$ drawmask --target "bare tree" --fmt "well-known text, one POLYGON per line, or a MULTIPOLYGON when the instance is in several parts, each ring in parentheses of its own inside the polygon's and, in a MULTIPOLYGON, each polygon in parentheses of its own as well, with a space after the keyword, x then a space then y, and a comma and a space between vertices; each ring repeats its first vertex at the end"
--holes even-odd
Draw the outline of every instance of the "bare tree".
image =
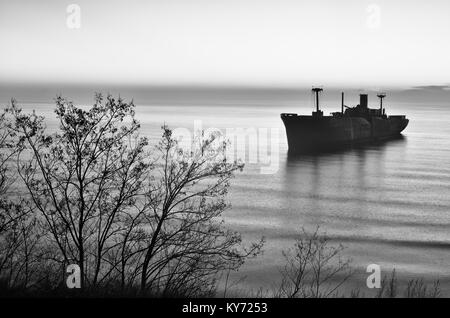
POLYGON ((331 245, 328 239, 324 234, 320 234, 318 228, 312 233, 308 233, 303 229, 300 237, 296 242, 293 248, 282 252, 287 264, 282 271, 282 281, 277 296, 290 298, 299 297, 303 298, 316 297, 328 297, 333 296, 352 274, 349 260, 342 259, 341 255, 344 248, 342 245, 335 246, 331 245))
POLYGON ((48 240, 55 244, 59 251, 59 261, 66 264, 75 262, 80 266, 82 287, 87 285, 96 286, 101 276, 111 274, 111 265, 105 262, 105 255, 117 246, 115 239, 126 229, 120 219, 134 203, 140 193, 149 165, 145 159, 144 148, 147 144, 147 139, 138 137, 139 124, 134 117, 134 105, 109 96, 105 100, 97 93, 94 105, 86 110, 74 106, 73 103, 60 97, 56 99, 56 113, 60 124, 58 133, 47 134, 43 118, 34 114, 24 114, 13 100, 10 110, 15 119, 14 131, 19 137, 19 146, 21 150, 18 157, 19 173, 28 191, 33 206, 41 213, 48 231, 48 240))
POLYGON ((242 164, 235 161, 229 162, 225 156, 227 144, 218 135, 200 136, 194 143, 193 149, 183 149, 173 137, 171 132, 167 127, 163 127, 163 137, 157 148, 159 155, 154 186, 151 196, 151 205, 146 214, 146 226, 149 230, 148 244, 142 266, 141 283, 141 291, 144 292, 148 289, 167 295, 181 294, 194 296, 207 294, 214 289, 216 274, 224 270, 239 268, 247 257, 257 255, 263 242, 252 244, 247 250, 241 246, 241 235, 224 228, 221 215, 229 206, 224 200, 235 171, 243 168, 242 164))
POLYGON ((11 128, 11 119, 6 111, 0 115, 0 278, 7 288, 28 287, 31 281, 36 268, 35 264, 36 258, 36 246, 40 240, 39 232, 35 230, 36 219, 24 203, 24 201, 20 196, 19 190, 16 183, 16 173, 14 157, 17 152, 15 145, 15 135, 11 128))
POLYGON ((214 291, 216 275, 223 270, 239 268, 247 258, 259 253, 262 242, 243 247, 240 235, 225 228, 220 214, 229 206, 225 201, 230 179, 243 165, 237 162, 229 162, 225 156, 227 143, 221 142, 214 136, 200 138, 193 151, 184 151, 172 137, 170 129, 163 127, 163 140, 154 148, 149 147, 147 138, 138 137, 139 125, 134 116, 134 105, 109 96, 105 99, 100 95, 96 95, 95 104, 89 108, 75 107, 73 103, 60 97, 56 99, 56 113, 60 126, 55 133, 47 133, 44 118, 35 114, 24 114, 13 100, 8 111, 12 116, 11 132, 15 135, 17 148, 16 163, 19 176, 27 193, 22 207, 35 216, 36 227, 44 230, 40 258, 41 264, 54 263, 63 276, 66 265, 73 263, 80 265, 82 288, 114 287, 122 291, 140 285, 140 292, 167 295, 204 295, 214 291))
POLYGON ((8 198, 8 191, 13 183, 14 181, 13 173, 14 169, 11 168, 11 159, 14 155, 15 151, 14 143, 12 139, 12 134, 9 128, 9 122, 6 111, 0 115, 0 234, 6 232, 15 222, 20 215, 10 214, 14 210, 11 202, 8 198))

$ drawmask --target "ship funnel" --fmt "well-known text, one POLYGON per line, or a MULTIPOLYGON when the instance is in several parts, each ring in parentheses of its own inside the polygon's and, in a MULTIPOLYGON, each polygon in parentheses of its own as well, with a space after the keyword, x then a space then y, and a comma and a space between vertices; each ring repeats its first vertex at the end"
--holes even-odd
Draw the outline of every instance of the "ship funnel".
POLYGON ((368 95, 366 94, 360 94, 360 106, 366 108, 368 107, 368 95))

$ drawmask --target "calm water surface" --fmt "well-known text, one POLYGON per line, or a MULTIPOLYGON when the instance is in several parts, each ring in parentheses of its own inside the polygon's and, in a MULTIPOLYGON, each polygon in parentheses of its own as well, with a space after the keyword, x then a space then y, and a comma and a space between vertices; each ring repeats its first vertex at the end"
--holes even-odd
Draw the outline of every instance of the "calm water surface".
MULTIPOLYGON (((395 103, 386 107, 389 114, 406 114, 410 120, 410 124, 401 139, 357 149, 319 155, 288 156, 285 132, 279 114, 285 112, 310 113, 311 109, 289 103, 273 105, 255 103, 250 106, 237 102, 229 105, 192 106, 138 105, 137 116, 142 124, 144 134, 156 139, 160 134, 160 127, 164 122, 173 128, 182 127, 193 130, 195 120, 201 120, 203 128, 278 128, 279 136, 277 148, 279 152, 277 170, 272 174, 261 174, 260 164, 250 164, 233 180, 229 198, 233 208, 224 214, 228 226, 242 233, 246 243, 264 236, 266 240, 264 254, 246 264, 233 278, 246 277, 235 288, 234 293, 275 286, 279 279, 279 271, 283 264, 280 251, 292 246, 302 227, 312 231, 318 226, 336 243, 346 245, 345 256, 351 257, 355 275, 349 283, 349 288, 358 287, 365 293, 365 270, 368 264, 375 263, 380 265, 386 274, 395 268, 399 277, 409 278, 440 279, 443 292, 450 296, 450 104, 431 104, 395 103)), ((51 104, 39 104, 36 108, 52 119, 51 104)), ((49 121, 50 128, 56 122, 49 121)), ((26 103, 25 108, 32 107, 26 103)))

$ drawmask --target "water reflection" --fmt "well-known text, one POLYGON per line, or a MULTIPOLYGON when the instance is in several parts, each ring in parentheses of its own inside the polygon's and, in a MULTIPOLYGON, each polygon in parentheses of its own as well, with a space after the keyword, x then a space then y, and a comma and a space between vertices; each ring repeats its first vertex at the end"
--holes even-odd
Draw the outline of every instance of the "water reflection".
POLYGON ((395 152, 406 146, 407 140, 402 135, 400 138, 366 146, 330 152, 324 152, 296 155, 288 153, 286 157, 285 167, 282 178, 283 186, 284 205, 288 212, 288 216, 283 218, 284 226, 291 226, 295 219, 295 223, 299 223, 306 227, 314 227, 318 225, 332 228, 335 232, 344 231, 349 231, 354 234, 372 232, 367 226, 371 226, 371 222, 351 222, 367 218, 373 213, 373 202, 377 200, 383 200, 386 171, 386 163, 390 153, 395 152))

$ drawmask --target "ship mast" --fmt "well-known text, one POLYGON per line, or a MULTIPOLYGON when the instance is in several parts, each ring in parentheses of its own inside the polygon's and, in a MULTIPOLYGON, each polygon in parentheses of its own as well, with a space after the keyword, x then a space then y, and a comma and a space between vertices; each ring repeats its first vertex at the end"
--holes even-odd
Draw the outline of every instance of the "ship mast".
POLYGON ((316 112, 318 113, 320 112, 319 101, 319 93, 324 90, 322 88, 314 87, 313 86, 312 90, 315 94, 316 104, 316 112))
POLYGON ((386 96, 386 93, 381 93, 377 94, 377 97, 380 98, 380 115, 383 115, 383 98, 387 97, 386 96))

